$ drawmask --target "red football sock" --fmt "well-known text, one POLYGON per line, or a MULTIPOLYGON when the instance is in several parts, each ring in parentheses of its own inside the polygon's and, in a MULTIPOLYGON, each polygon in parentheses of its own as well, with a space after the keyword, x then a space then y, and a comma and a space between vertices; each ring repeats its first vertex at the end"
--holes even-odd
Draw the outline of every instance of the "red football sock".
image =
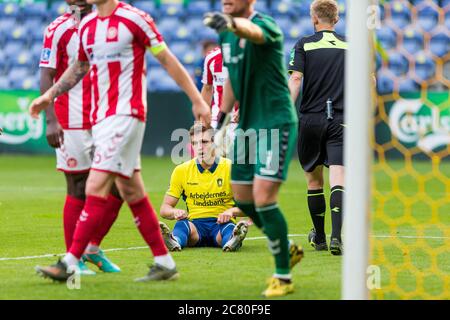
POLYGON ((71 196, 67 194, 64 207, 63 216, 64 235, 66 248, 67 252, 70 249, 72 242, 74 232, 80 215, 85 205, 85 201, 71 196))
POLYGON ((139 230, 142 236, 151 249, 154 256, 159 256, 168 254, 168 251, 165 245, 159 228, 159 224, 156 213, 151 204, 147 196, 142 199, 132 204, 128 204, 135 218, 135 223, 139 230))
POLYGON ((99 227, 96 231, 93 237, 90 242, 92 245, 99 246, 104 238, 108 233, 118 216, 120 210, 123 203, 122 199, 117 198, 110 193, 107 200, 108 201, 106 211, 99 227))
POLYGON ((86 248, 90 240, 93 236, 96 230, 99 226, 107 209, 107 199, 94 196, 87 196, 85 206, 80 216, 76 229, 74 233, 72 244, 69 252, 79 259, 80 259, 86 248))

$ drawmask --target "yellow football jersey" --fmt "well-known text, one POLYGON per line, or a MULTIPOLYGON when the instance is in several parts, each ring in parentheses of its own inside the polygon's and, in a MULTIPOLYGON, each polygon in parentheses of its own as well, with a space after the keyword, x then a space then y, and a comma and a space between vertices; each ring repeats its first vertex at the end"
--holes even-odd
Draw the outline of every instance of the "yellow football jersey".
POLYGON ((200 164, 196 158, 177 166, 172 173, 170 184, 167 194, 178 199, 182 198, 186 203, 189 219, 207 218, 218 217, 218 215, 235 206, 231 186, 231 160, 224 158, 217 158, 209 170, 205 170, 200 164))

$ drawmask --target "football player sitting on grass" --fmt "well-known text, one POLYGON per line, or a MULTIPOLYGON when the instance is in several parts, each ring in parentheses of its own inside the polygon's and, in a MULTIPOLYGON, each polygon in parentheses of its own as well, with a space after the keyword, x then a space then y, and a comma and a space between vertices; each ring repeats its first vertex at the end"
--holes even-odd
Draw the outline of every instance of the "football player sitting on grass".
POLYGON ((245 221, 236 222, 236 217, 244 216, 243 212, 235 206, 231 189, 231 160, 216 156, 213 143, 213 131, 199 124, 193 126, 190 130, 190 138, 196 157, 177 166, 172 174, 169 188, 164 198, 160 213, 163 218, 177 221, 172 232, 164 222, 160 222, 160 227, 166 245, 170 251, 179 251, 185 247, 220 247, 225 251, 235 251, 239 249, 248 232, 248 227, 245 221), (186 203, 186 210, 177 209, 176 205, 181 197, 186 203))

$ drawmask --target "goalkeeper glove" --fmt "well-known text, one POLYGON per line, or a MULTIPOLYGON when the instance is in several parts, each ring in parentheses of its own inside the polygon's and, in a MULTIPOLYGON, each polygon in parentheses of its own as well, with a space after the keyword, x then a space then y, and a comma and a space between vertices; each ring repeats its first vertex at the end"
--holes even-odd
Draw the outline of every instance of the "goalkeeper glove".
POLYGON ((203 21, 204 25, 216 30, 217 33, 221 33, 225 31, 229 31, 234 32, 236 31, 236 24, 232 16, 218 12, 214 12, 210 13, 206 13, 203 21))

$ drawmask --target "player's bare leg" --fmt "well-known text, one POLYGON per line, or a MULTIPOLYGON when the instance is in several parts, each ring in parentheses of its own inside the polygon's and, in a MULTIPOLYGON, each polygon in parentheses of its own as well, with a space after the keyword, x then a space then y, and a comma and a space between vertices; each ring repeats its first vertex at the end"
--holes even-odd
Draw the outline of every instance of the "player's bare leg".
POLYGON ((150 269, 149 273, 145 277, 135 280, 140 282, 158 280, 167 280, 176 279, 178 275, 174 261, 172 257, 165 246, 163 238, 160 232, 159 222, 156 213, 151 204, 146 194, 142 177, 140 172, 136 171, 129 180, 121 177, 117 177, 116 182, 118 188, 123 198, 128 204, 133 214, 136 225, 142 236, 150 248, 153 254, 155 263, 150 269))
POLYGON ((344 190, 344 175, 345 173, 344 166, 340 165, 330 165, 330 185, 331 189, 330 200, 330 205, 332 220, 332 232, 330 246, 330 250, 333 255, 343 255, 343 246, 341 237, 341 233, 343 221, 343 210, 342 206, 344 190))
POLYGON ((325 224, 325 220, 326 204, 323 187, 324 187, 323 166, 318 166, 311 172, 305 172, 305 177, 307 182, 308 192, 307 197, 308 207, 314 227, 310 232, 308 236, 308 241, 313 248, 317 251, 328 251, 328 246, 326 241, 325 224))

